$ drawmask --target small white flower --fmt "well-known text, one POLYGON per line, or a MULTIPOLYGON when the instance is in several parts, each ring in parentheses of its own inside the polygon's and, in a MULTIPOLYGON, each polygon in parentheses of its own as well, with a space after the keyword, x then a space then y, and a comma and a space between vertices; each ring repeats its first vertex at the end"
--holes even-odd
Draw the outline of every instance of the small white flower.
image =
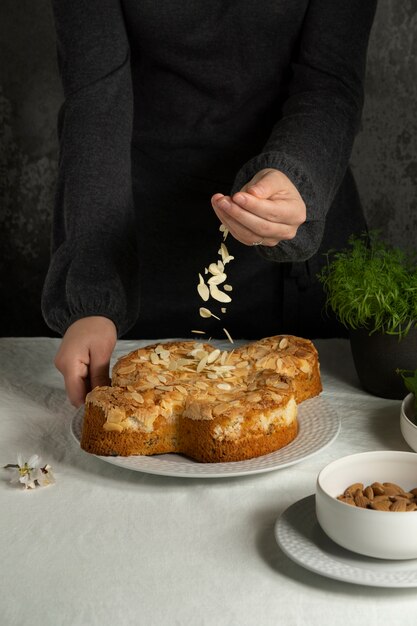
POLYGON ((48 464, 41 468, 41 458, 36 454, 31 456, 28 461, 25 461, 23 456, 20 452, 17 456, 17 465, 11 464, 6 465, 5 468, 13 470, 13 475, 10 481, 13 484, 23 484, 26 489, 33 489, 37 486, 46 486, 55 482, 55 480, 51 470, 51 466, 48 464))

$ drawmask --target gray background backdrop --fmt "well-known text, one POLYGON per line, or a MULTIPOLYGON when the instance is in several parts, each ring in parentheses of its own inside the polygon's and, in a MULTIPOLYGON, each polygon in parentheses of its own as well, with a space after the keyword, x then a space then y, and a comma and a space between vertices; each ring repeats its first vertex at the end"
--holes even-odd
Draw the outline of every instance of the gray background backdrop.
MULTIPOLYGON (((2 0, 0 8, 0 309, 0 335, 54 335, 43 322, 40 312, 40 294, 48 263, 50 223, 57 164, 56 116, 62 97, 56 65, 54 30, 49 0, 2 0)), ((370 42, 366 88, 366 101, 361 131, 355 143, 352 164, 370 227, 382 229, 392 243, 414 249, 417 229, 417 116, 415 112, 417 99, 417 0, 380 0, 370 42)))

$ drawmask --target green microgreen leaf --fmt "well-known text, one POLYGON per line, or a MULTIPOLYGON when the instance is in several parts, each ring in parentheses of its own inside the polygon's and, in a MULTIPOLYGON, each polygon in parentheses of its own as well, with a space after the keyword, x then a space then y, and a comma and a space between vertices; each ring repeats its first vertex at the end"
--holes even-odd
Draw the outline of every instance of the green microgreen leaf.
POLYGON ((416 416, 417 418, 417 369, 413 371, 414 370, 406 370, 396 369, 397 373, 401 375, 403 379, 406 389, 410 392, 414 394, 414 404, 416 416))

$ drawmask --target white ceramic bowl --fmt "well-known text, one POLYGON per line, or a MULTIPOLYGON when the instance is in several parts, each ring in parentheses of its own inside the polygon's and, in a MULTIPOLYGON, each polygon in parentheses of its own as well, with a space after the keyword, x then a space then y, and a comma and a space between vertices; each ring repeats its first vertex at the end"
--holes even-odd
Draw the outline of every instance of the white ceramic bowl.
POLYGON ((414 422, 415 417, 414 400, 414 394, 410 393, 404 399, 401 405, 400 426, 403 437, 410 447, 415 451, 417 451, 417 426, 414 422))
POLYGON ((393 482, 407 490, 417 487, 417 454, 412 452, 392 451, 376 451, 356 454, 341 458, 327 465, 318 475, 316 490, 316 512, 318 521, 323 530, 333 541, 347 549, 360 554, 383 559, 408 559, 417 558, 417 511, 403 513, 379 511, 352 506, 336 499, 351 484, 359 482, 366 486, 376 482, 393 482))

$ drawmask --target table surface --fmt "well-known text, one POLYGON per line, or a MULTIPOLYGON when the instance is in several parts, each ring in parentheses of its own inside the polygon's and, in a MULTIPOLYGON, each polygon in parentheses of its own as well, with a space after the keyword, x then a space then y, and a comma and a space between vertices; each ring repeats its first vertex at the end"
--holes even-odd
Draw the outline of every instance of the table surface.
MULTIPOLYGON (((360 389, 347 340, 317 340, 324 388, 323 396, 340 415, 342 426, 338 438, 326 449, 298 464, 272 472, 249 476, 214 479, 161 477, 115 467, 81 450, 70 434, 70 424, 76 410, 66 400, 62 377, 53 367, 53 358, 60 340, 43 338, 4 338, 0 340, 0 465, 15 463, 17 453, 38 454, 54 468, 56 485, 27 491, 10 485, 7 470, 0 470, 0 568, 2 592, 0 596, 0 624, 7 626, 177 625, 339 626, 351 623, 370 626, 416 624, 417 590, 373 588, 340 582, 311 573, 289 560, 275 543, 274 522, 289 505, 314 492, 317 474, 325 464, 346 454, 377 449, 409 450, 399 428, 400 402, 370 396, 360 389)), ((121 340, 117 345, 113 360, 144 343, 121 340)))

